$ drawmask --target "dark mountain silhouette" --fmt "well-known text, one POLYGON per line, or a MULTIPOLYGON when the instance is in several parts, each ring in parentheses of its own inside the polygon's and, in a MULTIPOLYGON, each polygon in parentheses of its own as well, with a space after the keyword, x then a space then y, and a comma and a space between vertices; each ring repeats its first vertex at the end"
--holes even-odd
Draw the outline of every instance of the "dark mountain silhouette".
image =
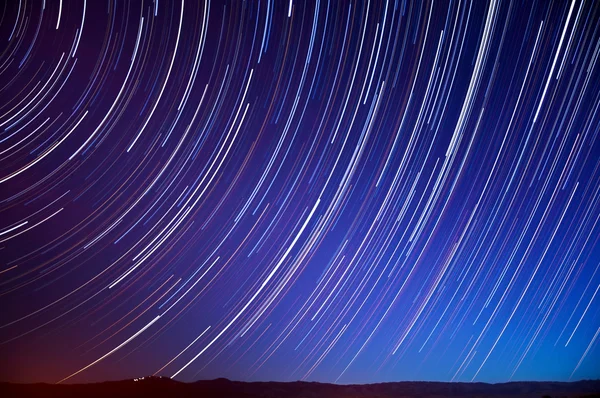
POLYGON ((148 377, 142 379, 86 384, 65 385, 0 383, 0 397, 18 398, 24 397, 64 398, 87 397, 93 398, 144 397, 166 397, 170 398, 187 397, 274 398, 375 398, 398 398, 419 397, 428 398, 455 397, 459 398, 474 397, 549 398, 600 397, 600 380, 588 380, 573 382, 515 382, 495 384, 479 383, 409 382, 397 382, 359 385, 341 385, 311 382, 240 382, 221 379, 182 383, 166 378, 148 377))

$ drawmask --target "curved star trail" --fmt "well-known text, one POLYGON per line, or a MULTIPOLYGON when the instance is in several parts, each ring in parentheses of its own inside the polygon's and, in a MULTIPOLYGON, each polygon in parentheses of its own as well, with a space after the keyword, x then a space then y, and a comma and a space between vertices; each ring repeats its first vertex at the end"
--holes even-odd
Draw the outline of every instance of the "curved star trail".
POLYGON ((156 374, 186 381, 221 376, 241 380, 314 380, 345 383, 409 380, 489 381, 599 378, 600 352, 600 3, 593 1, 519 2, 305 1, 18 1, 4 2, 0 18, 0 226, 0 378, 13 381, 86 382, 156 374))

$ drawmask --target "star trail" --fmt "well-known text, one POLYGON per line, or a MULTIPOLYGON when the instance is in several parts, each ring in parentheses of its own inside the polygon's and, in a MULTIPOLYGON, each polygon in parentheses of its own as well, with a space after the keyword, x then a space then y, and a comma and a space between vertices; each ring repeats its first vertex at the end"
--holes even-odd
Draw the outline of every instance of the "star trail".
POLYGON ((464 381, 569 380, 600 378, 600 3, 596 1, 338 1, 332 0, 174 1, 8 0, 0 8, 0 188, 0 380, 23 382, 87 382, 158 375, 185 381, 223 377, 239 380, 307 380, 346 383, 416 380, 464 381))

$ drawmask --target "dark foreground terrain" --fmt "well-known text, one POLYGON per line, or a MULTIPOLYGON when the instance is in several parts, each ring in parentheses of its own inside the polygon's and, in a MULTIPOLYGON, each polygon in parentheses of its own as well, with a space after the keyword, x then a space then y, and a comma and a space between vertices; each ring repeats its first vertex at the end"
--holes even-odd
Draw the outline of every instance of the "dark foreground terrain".
POLYGON ((114 398, 121 397, 166 397, 171 398, 184 397, 279 398, 322 398, 353 397, 357 398, 378 397, 386 398, 397 397, 504 397, 521 398, 530 397, 534 398, 551 397, 600 397, 600 380, 569 382, 516 382, 496 384, 476 383, 410 382, 401 382, 359 385, 341 385, 305 382, 238 382, 221 379, 188 383, 177 382, 167 378, 152 377, 137 381, 131 380, 90 384, 69 385, 0 383, 0 398, 41 397, 47 398, 68 397, 114 398))

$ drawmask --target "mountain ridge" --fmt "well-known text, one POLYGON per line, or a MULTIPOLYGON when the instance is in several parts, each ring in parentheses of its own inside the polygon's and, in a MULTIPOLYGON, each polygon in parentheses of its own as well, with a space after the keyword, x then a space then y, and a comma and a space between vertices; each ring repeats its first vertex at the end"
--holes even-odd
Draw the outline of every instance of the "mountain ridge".
POLYGON ((339 384, 301 381, 283 382, 266 381, 244 382, 221 378, 210 380, 202 380, 186 383, 163 377, 144 377, 135 379, 84 384, 51 384, 45 383, 25 384, 0 382, 0 395, 4 397, 44 397, 49 398, 94 397, 204 397, 275 398, 281 397, 300 398, 351 398, 405 398, 416 397, 431 398, 454 397, 487 397, 536 398, 549 397, 553 398, 600 397, 600 380, 582 380, 573 382, 537 381, 522 381, 499 383, 486 383, 415 381, 387 382, 367 384, 339 384))

